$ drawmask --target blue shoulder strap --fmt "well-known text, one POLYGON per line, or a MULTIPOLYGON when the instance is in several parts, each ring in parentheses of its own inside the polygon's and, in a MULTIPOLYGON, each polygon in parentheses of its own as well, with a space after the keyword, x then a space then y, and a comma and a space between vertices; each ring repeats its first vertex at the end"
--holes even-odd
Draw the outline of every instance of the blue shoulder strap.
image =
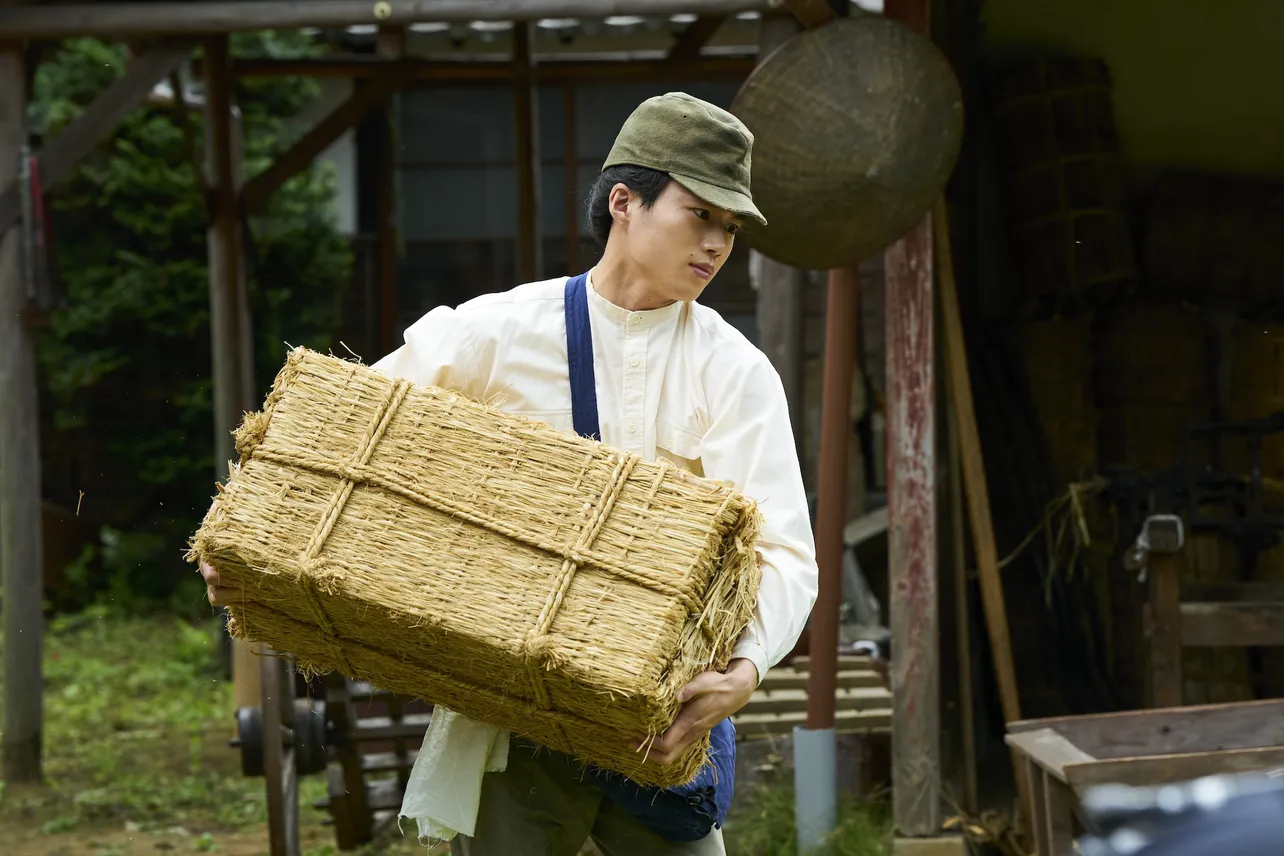
POLYGON ((569 376, 572 398, 573 429, 582 437, 601 441, 599 415, 596 392, 592 335, 587 302, 587 273, 568 279, 565 288, 565 312, 569 376))
MULTIPOLYGON (((734 790, 735 760, 736 751, 734 727, 728 718, 712 729, 710 759, 691 783, 668 789, 641 788, 617 774, 589 767, 589 772, 607 796, 666 840, 688 842, 703 838, 724 821, 734 790)), ((593 358, 592 335, 588 310, 587 273, 568 279, 565 288, 565 310, 568 362, 574 431, 581 436, 600 441, 601 437, 593 358)))

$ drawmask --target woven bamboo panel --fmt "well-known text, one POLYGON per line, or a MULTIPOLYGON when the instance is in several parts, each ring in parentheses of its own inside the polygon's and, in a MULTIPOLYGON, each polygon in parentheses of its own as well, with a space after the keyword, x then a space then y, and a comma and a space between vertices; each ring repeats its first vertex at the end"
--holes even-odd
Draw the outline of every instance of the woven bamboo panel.
POLYGON ((1097 458, 1097 430, 1098 416, 1092 388, 1091 322, 1087 315, 1026 322, 1017 327, 1017 346, 1023 355, 1029 390, 1046 439, 1058 491, 1094 472, 1097 458))
POLYGON ((1134 287, 1136 275, 1127 211, 1127 182, 1113 117, 1112 84, 1105 62, 1093 59, 1048 58, 1009 65, 994 74, 992 102, 1006 229, 1020 295, 1018 309, 1025 315, 1075 310, 1111 301, 1134 287))
POLYGON ((291 353, 262 412, 248 415, 236 438, 241 462, 193 538, 192 559, 209 560, 230 583, 246 588, 248 600, 231 608, 233 633, 291 654, 308 670, 337 672, 501 726, 644 784, 671 785, 689 780, 706 759, 707 739, 675 764, 661 768, 630 748, 631 739, 661 733, 677 716, 680 689, 698 673, 727 665, 734 642, 751 617, 760 574, 754 547, 760 520, 755 504, 730 487, 469 401, 458 394, 391 379, 360 365, 298 349, 291 353))

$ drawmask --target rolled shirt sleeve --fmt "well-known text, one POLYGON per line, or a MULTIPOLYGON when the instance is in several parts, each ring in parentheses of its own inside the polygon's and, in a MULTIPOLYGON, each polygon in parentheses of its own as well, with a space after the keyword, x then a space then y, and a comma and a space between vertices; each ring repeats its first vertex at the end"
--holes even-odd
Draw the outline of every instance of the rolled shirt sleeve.
POLYGON ((711 392, 711 422, 702 441, 701 461, 706 477, 731 482, 738 490, 758 502, 763 521, 758 549, 761 556, 762 579, 754 615, 735 647, 732 658, 747 658, 755 664, 760 683, 768 669, 786 656, 798 640, 817 596, 818 574, 810 517, 783 385, 766 357, 755 349, 752 357, 740 368, 722 365, 706 370, 719 373, 718 382, 705 384, 711 392))

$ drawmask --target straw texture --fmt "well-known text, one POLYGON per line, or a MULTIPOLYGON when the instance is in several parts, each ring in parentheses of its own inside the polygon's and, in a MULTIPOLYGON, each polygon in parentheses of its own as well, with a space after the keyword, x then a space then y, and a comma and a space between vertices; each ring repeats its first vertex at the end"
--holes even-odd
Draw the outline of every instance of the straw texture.
POLYGON ((735 641, 751 617, 760 578, 755 549, 761 519, 755 504, 724 483, 703 479, 466 399, 454 392, 393 380, 361 365, 297 348, 290 354, 261 413, 248 414, 235 439, 241 460, 194 535, 189 559, 209 561, 230 584, 245 587, 248 602, 231 608, 231 632, 291 654, 305 670, 338 672, 526 735, 537 742, 653 786, 689 782, 706 758, 707 738, 674 764, 661 768, 630 748, 632 738, 660 734, 677 715, 681 687, 703 670, 725 668, 735 641))

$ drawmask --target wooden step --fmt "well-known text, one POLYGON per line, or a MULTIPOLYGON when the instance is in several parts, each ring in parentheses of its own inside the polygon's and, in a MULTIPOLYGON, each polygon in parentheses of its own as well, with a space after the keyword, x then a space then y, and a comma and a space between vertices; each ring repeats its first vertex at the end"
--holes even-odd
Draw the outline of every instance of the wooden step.
MULTIPOLYGON (((806 711, 782 713, 753 713, 733 716, 733 722, 741 739, 749 739, 790 734, 796 728, 806 724, 806 711)), ((891 709, 877 709, 873 710, 840 710, 835 713, 835 730, 840 733, 879 733, 889 731, 891 726, 891 709)))
POLYGON ((372 717, 359 719, 352 737, 357 741, 362 742, 411 738, 422 739, 431 720, 431 714, 410 714, 402 717, 396 723, 389 717, 372 717))
MULTIPOLYGON (((740 713, 744 714, 759 713, 783 713, 793 711, 806 711, 808 696, 805 690, 788 689, 756 692, 740 713)), ((839 689, 835 695, 835 710, 883 710, 891 708, 891 694, 881 688, 839 689)))
MULTIPOLYGON (((806 690, 811 676, 805 671, 798 671, 788 668, 777 668, 769 670, 760 686, 762 690, 793 689, 806 690)), ((847 670, 836 673, 837 684, 838 689, 879 688, 883 687, 883 679, 876 673, 869 670, 847 670)))

